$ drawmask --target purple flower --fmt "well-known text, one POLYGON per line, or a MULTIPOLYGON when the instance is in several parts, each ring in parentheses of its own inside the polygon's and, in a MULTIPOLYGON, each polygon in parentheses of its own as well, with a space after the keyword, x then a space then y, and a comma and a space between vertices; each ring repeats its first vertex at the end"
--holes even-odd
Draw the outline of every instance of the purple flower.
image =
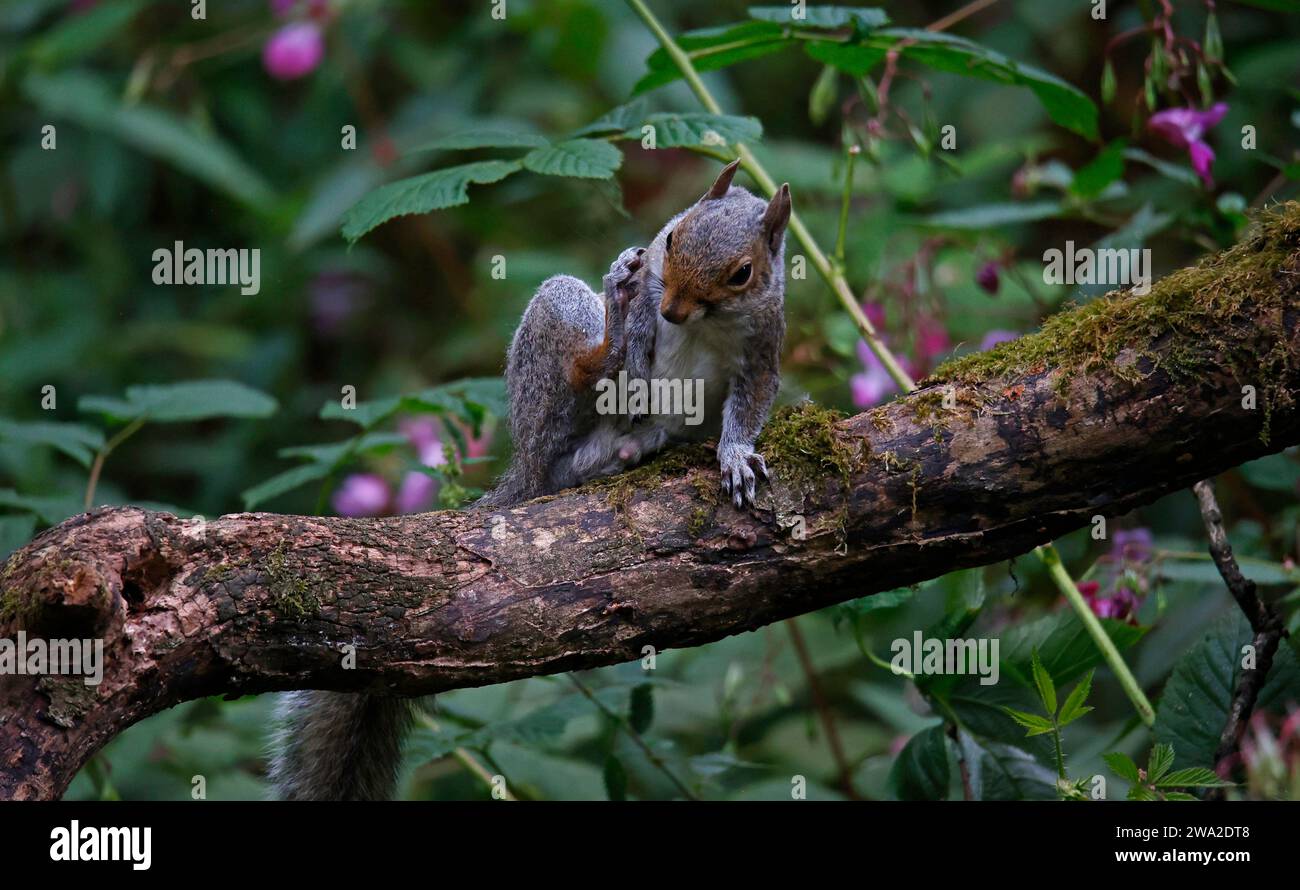
POLYGON ((438 487, 437 480, 423 472, 417 471, 410 471, 404 476, 395 499, 395 508, 397 513, 412 513, 424 511, 432 502, 438 487))
POLYGON ((918 321, 916 342, 919 361, 926 362, 948 352, 951 348, 951 341, 945 328, 937 321, 931 318, 923 317, 918 321))
POLYGON ((430 416, 403 419, 399 424, 399 429, 408 439, 417 453, 422 464, 431 467, 446 464, 447 460, 436 419, 430 416))
POLYGON ((391 499, 391 493, 388 483, 380 476, 373 474, 352 474, 347 477, 333 495, 332 502, 335 512, 342 516, 351 517, 364 517, 381 515, 385 513, 391 499))
POLYGON ((976 280, 977 284, 984 290, 991 295, 995 295, 998 291, 999 287, 999 264, 995 261, 988 261, 977 271, 976 280))
POLYGON ((897 384, 889 374, 864 340, 858 340, 857 353, 865 371, 853 375, 850 381, 852 402, 859 408, 869 408, 881 403, 889 394, 897 390, 897 384))
POLYGON ((1118 562, 1140 563, 1146 563, 1152 558, 1154 547, 1152 532, 1148 528, 1141 527, 1129 530, 1117 530, 1113 535, 1111 557, 1118 562))
POLYGON ((1202 138, 1208 130, 1219 122, 1227 112, 1229 105, 1221 102, 1204 111, 1198 111, 1192 108, 1167 109, 1156 113, 1148 120, 1148 128, 1174 146, 1187 149, 1193 166, 1207 188, 1212 189, 1214 185, 1210 169, 1215 158, 1215 152, 1202 138))
POLYGON ((1007 342, 1017 339, 1019 335, 1017 333, 1005 330, 997 329, 987 332, 981 342, 979 349, 981 351, 987 351, 993 348, 1000 343, 1007 342))
POLYGON ((1124 621, 1136 625, 1135 614, 1139 605, 1139 599, 1133 591, 1125 587, 1119 587, 1108 596, 1101 596, 1099 583, 1095 581, 1085 581, 1077 584, 1078 589, 1091 609, 1098 617, 1124 621))
POLYGON ((318 66, 324 56, 324 39, 320 27, 312 22, 295 22, 282 27, 265 43, 262 56, 264 67, 274 77, 280 80, 290 80, 306 76, 318 66))

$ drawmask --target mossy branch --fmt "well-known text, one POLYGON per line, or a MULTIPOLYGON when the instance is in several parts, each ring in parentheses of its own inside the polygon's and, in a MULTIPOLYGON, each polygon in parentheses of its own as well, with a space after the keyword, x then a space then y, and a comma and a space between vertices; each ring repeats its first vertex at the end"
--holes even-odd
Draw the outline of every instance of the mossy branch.
POLYGON ((87 758, 126 726, 182 701, 206 696, 307 688, 417 695, 639 659, 645 651, 698 645, 846 600, 1018 556, 1102 515, 1114 517, 1246 461, 1300 442, 1300 204, 1268 212, 1244 244, 1159 282, 1146 297, 1120 292, 1049 320, 1041 333, 941 368, 921 391, 851 419, 809 404, 780 410, 759 440, 775 479, 752 510, 738 511, 717 495, 716 459, 702 446, 670 452, 636 471, 501 511, 443 512, 369 520, 240 513, 204 522, 132 507, 85 512, 41 534, 0 568, 0 635, 103 639, 106 669, 100 686, 81 687, 79 678, 0 675, 0 798, 58 797, 87 758))

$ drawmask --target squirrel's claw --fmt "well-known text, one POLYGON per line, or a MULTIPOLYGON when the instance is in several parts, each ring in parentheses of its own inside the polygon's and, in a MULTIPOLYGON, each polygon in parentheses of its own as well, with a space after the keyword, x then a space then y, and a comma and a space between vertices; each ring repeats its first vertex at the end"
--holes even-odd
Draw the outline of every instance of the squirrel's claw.
POLYGON ((721 477, 721 486, 724 493, 730 495, 734 506, 739 510, 748 505, 753 506, 756 498, 756 485, 759 474, 766 481, 769 477, 763 456, 755 452, 735 447, 723 450, 719 457, 721 477))

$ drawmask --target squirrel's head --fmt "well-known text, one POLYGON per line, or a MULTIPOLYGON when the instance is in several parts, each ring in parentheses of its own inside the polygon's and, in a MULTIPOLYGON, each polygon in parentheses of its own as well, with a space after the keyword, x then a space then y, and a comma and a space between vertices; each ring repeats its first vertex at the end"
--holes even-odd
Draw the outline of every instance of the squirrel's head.
POLYGON ((677 325, 719 311, 743 311, 749 297, 783 295, 783 239, 791 211, 789 184, 783 184, 769 203, 731 184, 740 160, 725 167, 714 184, 697 203, 670 224, 663 242, 661 317, 677 325))

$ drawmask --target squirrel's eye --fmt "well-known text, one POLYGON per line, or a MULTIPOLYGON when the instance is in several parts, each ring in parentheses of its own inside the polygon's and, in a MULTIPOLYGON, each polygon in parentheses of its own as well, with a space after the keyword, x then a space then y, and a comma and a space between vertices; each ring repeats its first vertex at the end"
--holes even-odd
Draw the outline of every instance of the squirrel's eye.
POLYGON ((749 280, 752 270, 752 263, 744 263, 731 277, 727 283, 731 286, 739 286, 744 284, 749 280))

